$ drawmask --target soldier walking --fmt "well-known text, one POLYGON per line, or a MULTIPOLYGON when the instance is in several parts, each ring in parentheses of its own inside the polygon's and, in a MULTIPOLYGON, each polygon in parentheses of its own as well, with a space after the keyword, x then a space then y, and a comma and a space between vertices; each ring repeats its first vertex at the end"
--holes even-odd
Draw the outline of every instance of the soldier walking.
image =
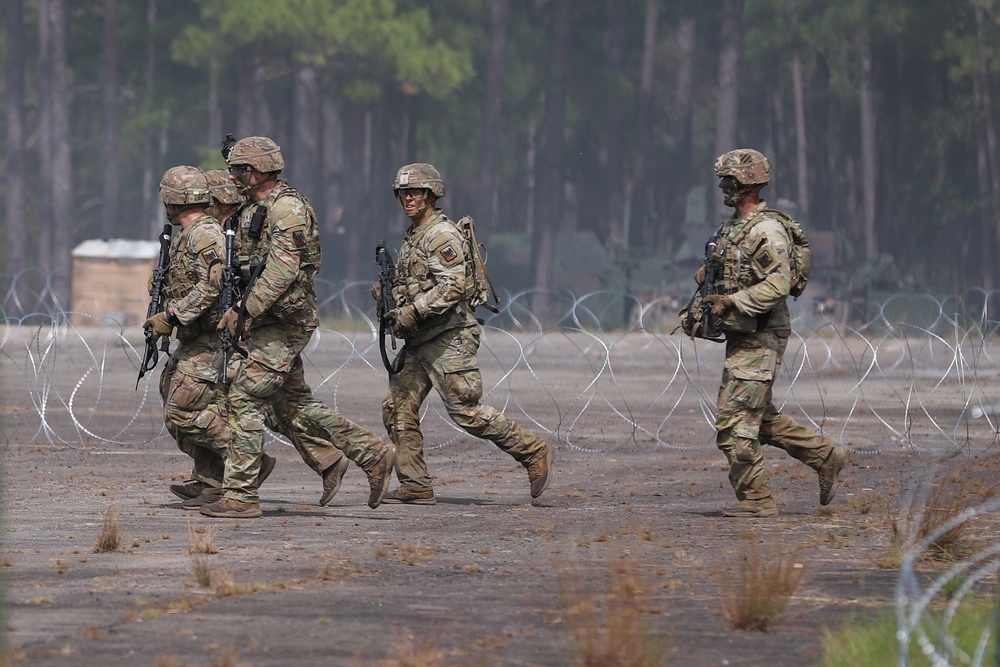
POLYGON ((323 505, 331 500, 347 466, 340 451, 366 471, 370 484, 369 507, 378 507, 387 491, 395 450, 369 431, 340 416, 314 397, 305 380, 301 354, 319 323, 313 280, 322 260, 316 215, 306 199, 278 176, 285 165, 278 144, 266 137, 247 137, 235 143, 226 157, 230 173, 242 194, 251 201, 240 213, 236 238, 245 292, 240 302, 223 315, 218 328, 227 327, 235 338, 244 337, 248 356, 237 372, 228 393, 228 414, 233 436, 225 466, 224 494, 218 501, 201 506, 200 512, 209 517, 254 518, 262 516, 255 481, 262 463, 263 433, 269 404, 274 407, 277 420, 295 425, 297 430, 321 432, 328 437, 293 441, 306 463, 324 478, 323 505))
MULTIPOLYGON (((193 459, 194 466, 190 479, 184 483, 171 485, 170 490, 183 500, 189 501, 221 486, 230 434, 223 407, 217 399, 215 384, 222 355, 216 330, 218 286, 210 283, 211 268, 218 265, 223 255, 223 239, 221 227, 205 210, 211 205, 210 185, 205 174, 193 166, 178 166, 167 170, 160 182, 159 195, 166 208, 168 220, 182 229, 172 239, 169 251, 169 265, 164 282, 165 308, 144 322, 144 327, 151 327, 156 337, 173 335, 179 342, 162 372, 159 385, 164 404, 164 420, 168 431, 176 440, 178 448, 193 459)), ((265 454, 255 480, 256 485, 262 483, 274 468, 275 460, 265 454)))
MULTIPOLYGON (((716 250, 723 264, 722 284, 705 297, 714 315, 722 318, 726 339, 726 354, 716 417, 717 445, 729 460, 729 477, 739 504, 721 510, 724 517, 777 517, 778 509, 768 485, 761 444, 777 447, 818 472, 821 505, 827 505, 836 495, 838 477, 846 459, 846 450, 826 437, 811 431, 776 409, 771 390, 791 333, 790 314, 786 301, 793 286, 790 262, 792 242, 779 211, 769 209, 759 194, 772 177, 767 157, 753 149, 737 149, 721 155, 714 164, 725 204, 735 210, 720 230, 716 250)), ((700 285, 706 276, 703 265, 694 278, 700 285)))
POLYGON ((383 403, 383 422, 397 450, 395 467, 400 486, 385 496, 384 503, 432 505, 436 502, 432 482, 424 457, 419 409, 432 388, 438 392, 451 419, 469 434, 489 440, 527 469, 532 499, 540 496, 551 483, 552 447, 492 407, 481 404, 482 380, 476 354, 480 344, 480 328, 470 303, 475 287, 472 251, 461 229, 435 205, 446 193, 440 174, 431 164, 421 163, 402 167, 397 173, 392 189, 410 222, 399 254, 393 286, 373 285, 373 297, 380 301, 382 289, 391 289, 395 308, 382 315, 393 321, 396 335, 406 340, 401 370, 391 375, 389 391, 383 403))

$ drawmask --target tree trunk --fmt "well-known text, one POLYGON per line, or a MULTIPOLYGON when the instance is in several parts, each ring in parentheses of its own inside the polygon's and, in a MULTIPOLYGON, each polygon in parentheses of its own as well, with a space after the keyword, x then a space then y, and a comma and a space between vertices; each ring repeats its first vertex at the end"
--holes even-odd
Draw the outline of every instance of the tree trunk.
POLYGON ((648 187, 647 168, 650 163, 650 153, 652 133, 650 127, 651 123, 652 95, 659 14, 656 0, 646 0, 644 37, 635 130, 637 141, 634 153, 631 182, 632 202, 630 210, 639 214, 642 223, 641 227, 642 235, 641 242, 643 247, 650 250, 660 250, 656 245, 660 233, 661 220, 654 218, 655 208, 648 187))
POLYGON ((118 75, 119 31, 118 26, 119 0, 104 0, 104 33, 103 46, 104 52, 103 75, 103 145, 102 216, 100 226, 101 236, 106 239, 115 237, 119 234, 120 202, 118 96, 119 90, 118 75))
POLYGON ((73 237, 73 182, 69 117, 70 113, 70 73, 67 62, 67 31, 66 0, 50 0, 47 4, 48 15, 44 20, 50 24, 51 68, 51 112, 53 187, 51 194, 53 205, 52 271, 51 275, 52 295, 57 306, 69 311, 71 303, 71 277, 73 237))
POLYGON ((238 138, 253 136, 265 136, 271 137, 273 124, 265 90, 266 76, 265 66, 260 53, 254 53, 251 57, 246 58, 239 74, 238 91, 238 117, 237 122, 238 138))
POLYGON ((804 82, 801 65, 801 57, 797 49, 792 55, 792 77, 796 140, 796 199, 801 211, 803 218, 807 217, 810 206, 808 182, 808 137, 806 125, 804 82))
POLYGON ((328 237, 338 237, 343 234, 344 192, 344 166, 346 161, 344 151, 344 124, 338 104, 327 95, 322 95, 321 99, 323 130, 323 149, 321 153, 323 181, 325 190, 323 212, 317 211, 320 216, 321 227, 328 237))
MULTIPOLYGON (((39 79, 38 86, 39 108, 38 132, 39 162, 39 193, 52 193, 54 189, 54 171, 53 96, 52 31, 49 19, 51 0, 38 0, 39 55, 38 60, 39 79)), ((40 272, 44 281, 51 277, 53 268, 54 203, 52 196, 39 196, 38 255, 40 272)))
POLYGON ((507 47, 507 28, 510 11, 508 0, 491 0, 490 48, 488 57, 479 162, 474 214, 478 229, 485 240, 490 232, 499 227, 498 181, 500 158, 499 145, 502 129, 502 120, 501 116, 504 75, 504 64, 507 47))
POLYGON ((666 188, 667 219, 661 230, 658 247, 666 249, 671 255, 674 250, 672 243, 679 236, 686 222, 688 192, 692 183, 691 174, 702 174, 706 166, 692 163, 692 125, 694 92, 694 55, 697 34, 695 19, 685 16, 678 23, 675 40, 678 48, 678 66, 673 98, 671 121, 674 130, 676 147, 668 160, 677 166, 672 170, 673 176, 666 188))
MULTIPOLYGON (((159 129, 151 124, 146 127, 146 143, 143 159, 143 174, 141 199, 142 205, 140 217, 145 223, 148 230, 146 237, 155 238, 162 228, 161 216, 157 212, 163 210, 159 203, 157 183, 158 174, 154 174, 157 164, 156 155, 158 143, 156 132, 159 129)), ((156 78, 156 59, 157 47, 154 28, 157 16, 157 0, 147 0, 146 15, 146 67, 144 103, 148 111, 152 109, 156 78)))
POLYGON ((297 68, 294 74, 293 91, 293 113, 291 150, 283 152, 288 170, 288 178, 297 190, 310 199, 318 211, 323 209, 320 201, 322 193, 320 165, 321 127, 319 77, 315 67, 305 65, 297 68))
POLYGON ((14 281, 27 267, 28 227, 26 218, 25 193, 25 174, 25 87, 24 70, 25 66, 24 17, 23 0, 6 0, 5 15, 6 36, 5 63, 6 131, 7 136, 6 149, 5 180, 6 190, 4 231, 6 270, 14 281))
POLYGON ((365 237, 364 228, 368 221, 365 204, 368 200, 367 186, 371 167, 370 140, 371 114, 362 104, 346 103, 343 114, 344 152, 346 156, 353 156, 353 164, 347 163, 343 173, 344 191, 344 221, 343 274, 348 280, 357 279, 373 260, 363 246, 363 241, 365 237))
POLYGON ((555 242, 560 223, 562 183, 562 154, 564 138, 567 86, 567 64, 570 21, 570 0, 552 0, 551 46, 546 91, 547 91, 538 151, 537 178, 537 195, 535 199, 535 215, 531 262, 531 285, 538 290, 532 299, 532 310, 544 327, 554 323, 554 314, 551 310, 550 290, 554 289, 555 266, 556 262, 555 242))
POLYGON ((872 86, 872 54, 869 36, 864 32, 861 36, 860 50, 861 66, 859 88, 860 122, 861 140, 862 216, 864 247, 864 258, 872 262, 879 254, 876 226, 877 187, 877 149, 875 101, 872 86))
POLYGON ((208 65, 208 115, 206 145, 220 147, 226 133, 222 127, 222 114, 219 89, 219 63, 217 53, 212 53, 208 65))
MULTIPOLYGON (((609 240, 613 250, 625 261, 630 243, 630 209, 627 202, 631 189, 631 179, 625 143, 625 128, 626 124, 625 107, 617 98, 619 92, 615 88, 603 101, 603 121, 596 126, 598 160, 600 165, 595 183, 584 184, 584 188, 597 188, 603 195, 594 199, 588 213, 595 221, 587 226, 601 231, 609 240), (602 229, 607 224, 607 231, 602 229)), ((605 32, 606 70, 620 73, 625 67, 625 50, 627 38, 625 14, 616 0, 608 0, 606 7, 607 21, 605 32)))
MULTIPOLYGON (((742 34, 740 28, 743 14, 744 0, 722 0, 722 21, 720 41, 720 54, 718 76, 716 118, 716 138, 715 147, 717 156, 738 147, 738 122, 739 66, 742 34)), ((720 197, 716 197, 716 218, 720 220, 727 217, 728 213, 720 197)), ((710 186, 714 187, 716 183, 712 181, 710 186)))
POLYGON ((1000 156, 997 151, 998 140, 989 81, 990 72, 985 32, 985 11, 981 4, 973 2, 976 28, 976 38, 978 62, 977 73, 974 78, 978 81, 978 96, 983 121, 982 134, 985 139, 986 164, 988 168, 988 196, 984 201, 986 229, 993 232, 984 234, 984 250, 991 259, 984 267, 985 288, 992 289, 1000 282, 1000 267, 995 259, 1000 251, 1000 220, 995 219, 1000 191, 1000 156))

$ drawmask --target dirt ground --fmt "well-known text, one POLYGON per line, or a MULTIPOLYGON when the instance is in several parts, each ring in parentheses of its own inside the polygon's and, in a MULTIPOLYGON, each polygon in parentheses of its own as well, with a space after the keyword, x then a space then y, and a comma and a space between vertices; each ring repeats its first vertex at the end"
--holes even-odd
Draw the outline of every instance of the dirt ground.
MULTIPOLYGON (((833 504, 820 508, 816 475, 776 449, 765 452, 781 514, 772 520, 725 519, 718 511, 734 499, 711 429, 693 405, 672 417, 666 430, 673 447, 637 440, 613 410, 580 410, 569 443, 558 442, 553 484, 539 502, 531 503, 526 472, 490 444, 459 436, 428 417, 428 443, 448 443, 426 454, 437 488, 438 505, 366 507, 367 483, 355 466, 330 507, 317 506, 322 483, 289 446, 275 441, 267 445, 279 464, 262 490, 262 520, 219 520, 184 511, 166 487, 185 478, 190 464, 166 436, 141 444, 52 445, 43 438, 19 442, 33 428, 18 424, 17 412, 31 414, 31 404, 7 378, 4 408, 8 438, 5 461, 4 568, 7 638, 14 664, 37 665, 453 665, 554 666, 575 664, 583 602, 604 610, 617 571, 636 583, 630 602, 656 638, 669 648, 666 665, 800 667, 820 660, 823 631, 857 614, 892 608, 897 572, 876 566, 891 541, 888 519, 911 472, 925 462, 902 448, 888 448, 877 455, 852 455, 833 504), (770 632, 734 631, 722 613, 722 595, 749 543, 794 554, 806 577, 781 622, 770 632), (117 553, 93 552, 104 516, 111 506, 118 508, 125 541, 117 553), (191 554, 194 543, 210 541, 216 553, 191 554), (211 576, 208 588, 195 579, 199 567, 211 576)), ((378 406, 385 391, 370 367, 353 363, 360 377, 343 376, 317 393, 343 413, 380 433, 378 406)), ((134 371, 105 376, 98 411, 112 412, 133 395, 134 371)), ((545 414, 546 399, 515 387, 514 396, 545 414)), ((507 395, 496 391, 490 398, 524 420, 507 395)), ((548 381, 547 392, 572 380, 548 381)), ((498 378, 485 367, 489 387, 498 378)))

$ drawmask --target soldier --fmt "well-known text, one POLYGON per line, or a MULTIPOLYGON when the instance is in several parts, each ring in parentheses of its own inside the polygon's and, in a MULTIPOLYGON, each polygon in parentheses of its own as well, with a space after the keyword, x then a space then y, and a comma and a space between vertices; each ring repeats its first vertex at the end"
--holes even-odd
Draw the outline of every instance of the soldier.
MULTIPOLYGON (((722 285, 716 284, 716 293, 704 297, 715 315, 721 317, 726 335, 726 354, 716 416, 717 444, 730 462, 729 477, 739 504, 722 510, 723 517, 775 517, 779 513, 767 482, 761 443, 777 447, 818 472, 821 505, 827 505, 836 495, 839 474, 846 460, 846 449, 796 423, 792 418, 779 412, 773 402, 772 387, 791 332, 787 299, 792 288, 791 241, 780 212, 769 209, 759 194, 771 178, 769 163, 762 153, 749 149, 739 149, 721 155, 714 164, 725 205, 736 209, 720 230, 716 247, 723 266, 722 285)), ((702 266, 694 278, 700 284, 706 274, 702 266)))
MULTIPOLYGON (((472 435, 490 440, 527 469, 532 499, 540 497, 551 481, 552 448, 535 434, 527 431, 490 406, 481 405, 482 380, 476 356, 480 343, 480 329, 470 302, 475 286, 471 250, 463 232, 435 204, 446 192, 438 171, 430 164, 419 163, 402 167, 397 174, 392 189, 410 222, 399 253, 394 284, 390 286, 396 307, 384 315, 394 322, 396 335, 406 340, 402 369, 391 376, 389 390, 383 405, 383 420, 391 441, 397 446, 396 471, 400 486, 385 496, 386 503, 433 505, 436 501, 429 473, 424 459, 419 410, 432 387, 438 392, 452 421, 472 435)), ((377 281, 371 292, 380 301, 383 286, 377 281)))
MULTIPOLYGON (((267 406, 265 423, 268 429, 287 437, 300 452, 312 446, 323 448, 328 447, 323 433, 316 433, 306 424, 292 424, 287 417, 288 411, 281 408, 281 401, 276 398, 275 404, 267 406)), ((224 170, 211 170, 204 173, 208 180, 211 204, 207 210, 217 221, 224 222, 236 213, 243 200, 228 172, 224 170)), ((219 500, 222 494, 225 457, 213 453, 209 463, 215 483, 203 489, 200 495, 186 499, 180 504, 184 510, 199 510, 202 506, 219 500)), ((349 460, 336 449, 330 473, 324 480, 324 489, 320 499, 320 505, 327 505, 340 488, 343 477, 349 465, 349 460)), ((222 416, 226 429, 216 437, 218 442, 229 443, 231 435, 227 418, 227 399, 223 386, 217 386, 212 401, 212 411, 222 416)), ((215 293, 219 292, 222 269, 222 263, 214 263, 210 270, 210 282, 215 293)), ((276 459, 264 453, 262 466, 263 480, 260 474, 257 481, 258 488, 274 468, 276 459)), ((232 378, 242 358, 237 355, 230 355, 230 365, 227 372, 232 378)), ((213 342, 219 346, 222 342, 216 336, 213 342)))
MULTIPOLYGON (((148 319, 143 326, 152 328, 156 336, 173 334, 179 341, 160 377, 160 392, 164 402, 164 417, 167 430, 175 439, 179 448, 194 460, 194 469, 188 481, 170 486, 170 490, 185 501, 198 498, 204 493, 221 486, 229 431, 222 407, 217 400, 215 387, 221 355, 216 326, 219 316, 215 305, 219 287, 212 287, 209 277, 212 267, 218 265, 222 256, 223 242, 221 227, 206 211, 211 201, 207 177, 201 170, 187 165, 168 169, 161 180, 159 194, 170 222, 180 226, 181 230, 171 241, 169 266, 164 283, 165 310, 148 319)), ((273 470, 275 459, 265 456, 255 484, 261 484, 273 470)))
POLYGON ((218 328, 227 327, 235 337, 245 333, 248 358, 240 367, 229 389, 228 406, 232 440, 226 464, 223 498, 201 507, 200 512, 211 517, 254 518, 262 516, 255 481, 262 462, 263 432, 269 405, 273 405, 279 422, 294 425, 296 431, 322 433, 327 437, 310 439, 307 446, 292 440, 308 465, 325 479, 321 505, 330 501, 347 467, 340 450, 367 472, 370 486, 369 507, 378 507, 387 490, 395 449, 367 430, 340 416, 315 398, 305 381, 301 354, 319 323, 313 279, 320 266, 321 256, 318 223, 308 201, 278 176, 285 165, 278 144, 266 137, 248 137, 236 142, 227 156, 230 173, 242 194, 251 200, 239 215, 237 237, 239 257, 246 288, 242 300, 223 315, 218 328))

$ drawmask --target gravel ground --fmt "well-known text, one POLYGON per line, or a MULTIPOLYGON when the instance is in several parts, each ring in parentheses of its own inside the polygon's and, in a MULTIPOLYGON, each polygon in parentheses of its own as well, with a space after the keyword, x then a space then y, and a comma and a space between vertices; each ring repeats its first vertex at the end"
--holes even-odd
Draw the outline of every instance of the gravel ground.
MULTIPOLYGON (((367 484, 361 471, 353 467, 330 507, 317 506, 322 483, 289 446, 274 440, 267 445, 279 464, 262 490, 262 520, 222 520, 184 511, 166 487, 185 478, 190 464, 167 437, 153 435, 148 441, 54 446, 43 437, 23 441, 33 430, 31 401, 9 378, 3 395, 6 433, 4 547, 7 640, 14 664, 33 665, 463 665, 572 665, 588 632, 586 609, 616 610, 614 590, 630 590, 616 618, 636 618, 668 651, 664 664, 793 667, 815 664, 822 655, 822 632, 859 613, 892 607, 897 572, 876 566, 890 544, 889 518, 899 504, 900 490, 927 458, 893 446, 876 455, 852 454, 834 504, 820 508, 815 474, 775 449, 765 452, 781 514, 773 520, 724 519, 717 512, 733 500, 723 459, 696 402, 682 403, 660 436, 666 445, 630 430, 611 407, 548 400, 566 385, 587 386, 569 367, 540 370, 545 386, 528 378, 508 390, 495 390, 490 400, 520 419, 571 426, 569 442, 558 442, 552 487, 532 504, 525 471, 488 443, 455 434, 432 411, 427 418, 428 443, 445 443, 427 453, 439 498, 436 506, 366 506, 367 484), (805 576, 780 623, 769 632, 733 631, 723 612, 723 597, 750 545, 792 560, 805 576), (109 508, 119 511, 123 543, 117 552, 95 553, 94 546, 109 508), (214 553, 191 553, 208 541, 214 553)), ((383 385, 369 366, 355 363, 320 391, 322 399, 377 432, 383 385)), ((134 415, 134 370, 103 376, 103 397, 87 410, 94 430, 117 410, 134 415)), ((657 387, 635 383, 621 397, 648 404, 657 387)), ((656 433, 658 421, 649 409, 635 419, 656 433)), ((500 379, 486 364, 487 387, 500 379)), ((860 415, 850 423, 858 433, 866 431, 860 415)))

